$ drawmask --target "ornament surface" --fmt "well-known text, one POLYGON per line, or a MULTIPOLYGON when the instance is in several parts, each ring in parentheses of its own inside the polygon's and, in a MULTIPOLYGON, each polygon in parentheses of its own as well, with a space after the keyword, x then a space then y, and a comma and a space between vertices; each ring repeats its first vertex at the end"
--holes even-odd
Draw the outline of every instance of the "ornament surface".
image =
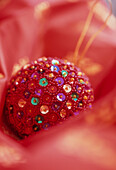
POLYGON ((87 108, 91 108, 94 97, 93 94, 93 90, 87 76, 77 67, 73 64, 59 59, 48 58, 44 57, 38 59, 38 60, 26 65, 19 71, 17 73, 14 77, 12 77, 10 81, 6 98, 5 107, 5 112, 4 116, 7 123, 18 136, 22 138, 26 136, 30 135, 39 131, 42 129, 48 129, 48 127, 52 126, 60 122, 60 123, 64 120, 69 118, 69 116, 79 116, 81 110, 85 110, 87 108))

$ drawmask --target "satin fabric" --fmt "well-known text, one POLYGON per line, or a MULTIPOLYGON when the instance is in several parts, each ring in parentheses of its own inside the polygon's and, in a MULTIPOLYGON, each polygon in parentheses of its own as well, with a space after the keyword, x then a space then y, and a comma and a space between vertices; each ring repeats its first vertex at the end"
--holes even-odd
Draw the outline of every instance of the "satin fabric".
MULTIPOLYGON (((36 169, 47 170, 71 170, 84 169, 88 170, 92 169, 97 170, 111 170, 116 169, 116 137, 115 133, 116 117, 116 90, 115 86, 116 62, 116 29, 115 19, 111 16, 111 21, 103 32, 96 38, 80 63, 74 63, 78 66, 87 74, 94 89, 95 99, 92 110, 85 112, 85 116, 80 119, 77 117, 72 118, 65 122, 60 126, 56 126, 46 131, 39 132, 38 134, 21 141, 10 136, 6 130, 2 126, 2 114, 4 114, 3 110, 8 83, 12 75, 26 63, 42 56, 47 56, 63 58, 72 61, 72 56, 89 11, 90 11, 91 7, 90 1, 81 0, 75 1, 65 1, 50 0, 46 2, 35 0, 37 1, 17 0, 18 1, 8 0, 0 3, 0 115, 1 119, 0 146, 0 169, 2 170, 6 169, 29 170, 36 169)), ((89 39, 93 34, 103 23, 108 12, 104 3, 100 3, 102 10, 102 14, 101 16, 98 9, 94 14, 90 27, 81 47, 80 52, 81 53, 89 39)))

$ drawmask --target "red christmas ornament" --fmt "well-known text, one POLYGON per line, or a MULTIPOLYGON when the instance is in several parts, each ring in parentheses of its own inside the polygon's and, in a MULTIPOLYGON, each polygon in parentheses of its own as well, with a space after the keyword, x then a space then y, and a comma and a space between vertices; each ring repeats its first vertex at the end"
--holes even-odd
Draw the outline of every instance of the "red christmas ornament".
POLYGON ((73 115, 79 116, 81 110, 85 110, 87 108, 91 108, 93 100, 93 91, 86 75, 80 71, 80 69, 73 64, 59 59, 58 60, 51 58, 47 58, 43 57, 38 59, 38 60, 26 65, 11 79, 6 99, 5 110, 5 118, 9 126, 16 134, 22 138, 29 135, 33 134, 42 129, 46 129, 50 126, 54 125, 61 121, 66 119, 73 115))

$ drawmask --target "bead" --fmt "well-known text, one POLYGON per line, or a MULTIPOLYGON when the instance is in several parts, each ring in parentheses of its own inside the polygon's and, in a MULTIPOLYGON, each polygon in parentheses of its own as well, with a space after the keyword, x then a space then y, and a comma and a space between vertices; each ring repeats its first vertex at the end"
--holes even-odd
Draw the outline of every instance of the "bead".
POLYGON ((66 97, 65 96, 63 93, 59 93, 57 96, 57 99, 60 101, 64 101, 66 97))
POLYGON ((66 110, 64 109, 63 108, 60 112, 60 116, 63 118, 67 117, 66 116, 66 110))
POLYGON ((62 76, 65 77, 68 75, 68 72, 64 70, 62 70, 62 76))
POLYGON ((49 109, 47 105, 42 105, 40 108, 40 112, 43 114, 47 114, 49 111, 49 109))
POLYGON ((23 111, 18 111, 17 113, 17 117, 21 119, 22 118, 24 114, 23 111))
POLYGON ((59 77, 58 77, 54 80, 57 82, 58 86, 60 86, 64 84, 64 82, 63 78, 59 77))
POLYGON ((71 86, 69 84, 65 84, 63 87, 64 91, 68 93, 71 91, 71 86))
POLYGON ((21 99, 18 101, 18 106, 22 108, 25 106, 26 102, 25 100, 21 99))
POLYGON ((41 80, 40 78, 39 84, 42 86, 47 86, 48 84, 48 80, 46 78, 42 78, 41 80))
POLYGON ((54 59, 52 61, 53 66, 54 65, 58 65, 59 63, 59 61, 54 59))
POLYGON ((51 66, 51 71, 59 72, 57 71, 59 71, 59 67, 54 65, 55 66, 51 66))
POLYGON ((73 92, 72 95, 72 99, 75 101, 77 101, 79 97, 79 95, 77 93, 73 92))
POLYGON ((41 115, 37 115, 35 118, 36 122, 39 123, 43 123, 44 119, 41 115))
POLYGON ((37 98, 33 97, 31 100, 32 105, 38 105, 39 101, 39 98, 37 98))

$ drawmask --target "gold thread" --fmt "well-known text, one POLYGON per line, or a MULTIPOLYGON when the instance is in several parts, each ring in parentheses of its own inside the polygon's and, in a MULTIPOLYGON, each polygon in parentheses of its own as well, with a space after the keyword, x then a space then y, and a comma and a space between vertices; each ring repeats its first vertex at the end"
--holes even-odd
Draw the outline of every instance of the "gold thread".
POLYGON ((73 59, 74 61, 72 62, 76 63, 78 58, 79 50, 83 41, 83 39, 84 39, 90 25, 93 14, 94 9, 96 5, 98 2, 98 0, 96 0, 91 9, 86 20, 83 30, 80 36, 75 49, 73 59))
POLYGON ((112 14, 112 5, 111 0, 108 0, 108 1, 110 5, 110 12, 105 21, 104 20, 104 24, 99 28, 99 30, 94 33, 87 43, 82 53, 79 58, 79 61, 77 62, 81 62, 80 61, 85 55, 92 43, 99 34, 104 30, 107 25, 107 23, 112 14))

